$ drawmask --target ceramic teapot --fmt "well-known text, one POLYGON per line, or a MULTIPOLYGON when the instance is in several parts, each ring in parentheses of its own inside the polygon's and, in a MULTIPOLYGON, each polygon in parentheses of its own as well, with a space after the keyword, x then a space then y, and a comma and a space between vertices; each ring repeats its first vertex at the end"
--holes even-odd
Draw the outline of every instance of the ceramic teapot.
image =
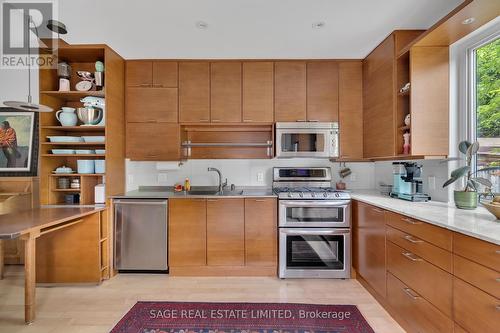
POLYGON ((62 126, 74 126, 77 124, 78 120, 76 113, 75 114, 76 109, 71 107, 62 107, 62 109, 56 112, 56 116, 57 120, 61 123, 62 126))

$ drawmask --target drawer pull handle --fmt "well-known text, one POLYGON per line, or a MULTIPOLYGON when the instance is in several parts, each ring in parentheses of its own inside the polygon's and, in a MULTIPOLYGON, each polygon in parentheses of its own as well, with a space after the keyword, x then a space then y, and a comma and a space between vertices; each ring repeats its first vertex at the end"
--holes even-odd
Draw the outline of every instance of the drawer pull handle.
POLYGON ((418 261, 422 261, 423 259, 418 257, 412 253, 410 252, 403 252, 402 255, 408 259, 415 262, 418 261))
POLYGON ((495 307, 497 311, 500 311, 500 305, 496 305, 495 307))
POLYGON ((384 210, 379 209, 375 208, 373 208, 374 211, 380 213, 384 213, 384 210))
POLYGON ((412 243, 422 243, 423 241, 419 239, 412 237, 414 236, 409 235, 405 235, 403 238, 408 241, 412 243))
POLYGON ((496 282, 499 282, 500 284, 500 278, 496 278, 496 282))
POLYGON ((401 218, 401 220, 405 222, 413 225, 417 225, 422 223, 422 222, 411 220, 413 219, 405 218, 401 218))
POLYGON ((496 254, 500 254, 500 250, 496 250, 495 252, 496 254))
POLYGON ((420 298, 420 296, 414 294, 414 292, 409 288, 403 288, 403 290, 408 296, 414 300, 416 300, 420 298))

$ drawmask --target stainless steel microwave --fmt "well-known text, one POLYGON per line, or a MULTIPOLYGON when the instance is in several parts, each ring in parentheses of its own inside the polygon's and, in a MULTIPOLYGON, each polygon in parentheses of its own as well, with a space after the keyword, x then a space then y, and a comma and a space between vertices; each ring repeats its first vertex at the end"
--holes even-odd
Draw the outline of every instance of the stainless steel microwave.
POLYGON ((282 122, 276 124, 276 158, 283 158, 306 157, 319 158, 335 158, 339 156, 339 126, 337 122, 282 122))

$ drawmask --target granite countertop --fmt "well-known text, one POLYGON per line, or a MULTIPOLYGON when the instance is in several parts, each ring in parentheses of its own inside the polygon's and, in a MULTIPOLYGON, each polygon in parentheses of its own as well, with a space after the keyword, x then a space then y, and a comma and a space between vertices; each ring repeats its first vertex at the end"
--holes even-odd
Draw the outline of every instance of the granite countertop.
POLYGON ((369 204, 391 211, 405 215, 422 221, 467 235, 499 245, 500 245, 500 220, 497 219, 483 207, 479 207, 475 210, 469 210, 457 209, 454 205, 436 201, 422 202, 413 202, 397 199, 382 195, 377 190, 355 190, 351 192, 352 199, 369 204))
MULTIPOLYGON (((175 192, 172 187, 160 186, 144 186, 137 190, 126 192, 125 194, 112 196, 115 199, 158 199, 181 198, 234 198, 257 197, 278 197, 273 193, 271 188, 255 187, 237 187, 235 191, 226 190, 223 194, 194 194, 183 192, 175 192)), ((203 190, 210 189, 215 191, 217 189, 213 187, 192 187, 192 189, 198 189, 203 190)))

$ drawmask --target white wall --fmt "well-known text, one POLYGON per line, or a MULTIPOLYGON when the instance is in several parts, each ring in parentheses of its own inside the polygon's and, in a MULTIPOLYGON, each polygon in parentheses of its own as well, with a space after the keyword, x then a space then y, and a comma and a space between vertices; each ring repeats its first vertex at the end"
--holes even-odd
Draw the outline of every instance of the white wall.
MULTIPOLYGON (((189 176, 192 186, 217 185, 217 173, 207 171, 207 167, 215 167, 220 169, 224 178, 228 178, 228 184, 233 183, 238 186, 259 186, 272 187, 272 167, 279 166, 310 167, 315 166, 321 167, 328 166, 332 167, 333 176, 336 181, 338 178, 339 163, 333 163, 323 159, 283 159, 261 160, 238 160, 190 160, 186 162, 176 170, 162 171, 157 171, 157 162, 138 162, 126 161, 127 191, 136 189, 141 185, 163 185, 168 186, 183 182, 185 178, 189 176), (261 171, 264 175, 264 180, 261 182, 257 180, 257 175, 261 171), (162 182, 158 177, 166 177, 162 182)), ((349 188, 356 189, 363 189, 374 188, 374 163, 347 163, 354 173, 345 180, 349 188)), ((176 169, 177 163, 168 163, 176 169)))

